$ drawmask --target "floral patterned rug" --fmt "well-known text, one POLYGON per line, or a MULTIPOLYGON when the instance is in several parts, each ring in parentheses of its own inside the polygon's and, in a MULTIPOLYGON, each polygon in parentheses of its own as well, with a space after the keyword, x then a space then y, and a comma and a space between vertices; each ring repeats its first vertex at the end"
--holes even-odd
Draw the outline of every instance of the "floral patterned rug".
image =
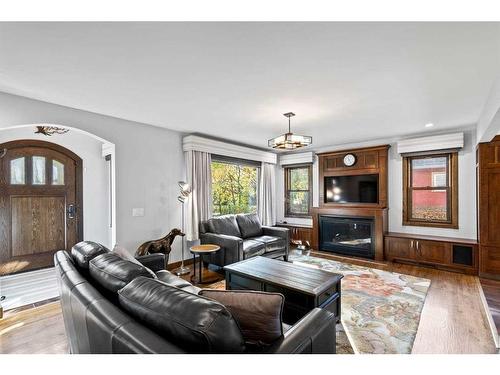
POLYGON ((321 258, 302 255, 291 255, 289 260, 294 263, 325 270, 330 272, 344 274, 341 285, 342 291, 342 314, 341 318, 343 326, 355 353, 367 354, 372 353, 397 354, 410 354, 418 327, 421 313, 430 284, 430 280, 407 275, 354 265, 321 258))

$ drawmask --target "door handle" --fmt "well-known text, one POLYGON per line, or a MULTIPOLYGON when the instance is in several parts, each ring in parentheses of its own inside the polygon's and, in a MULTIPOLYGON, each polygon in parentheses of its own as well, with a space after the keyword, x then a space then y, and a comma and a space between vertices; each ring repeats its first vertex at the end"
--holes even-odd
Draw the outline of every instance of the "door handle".
POLYGON ((76 214, 76 206, 73 204, 69 204, 67 208, 67 217, 70 219, 74 219, 76 214))

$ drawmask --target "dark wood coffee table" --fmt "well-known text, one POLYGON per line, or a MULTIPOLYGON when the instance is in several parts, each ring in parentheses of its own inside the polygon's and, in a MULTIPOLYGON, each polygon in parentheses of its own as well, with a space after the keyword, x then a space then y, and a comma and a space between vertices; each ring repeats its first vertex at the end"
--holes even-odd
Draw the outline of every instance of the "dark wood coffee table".
POLYGON ((253 290, 282 293, 285 297, 285 304, 283 314, 283 321, 288 324, 293 324, 315 307, 325 308, 334 314, 340 321, 341 309, 341 283, 342 275, 278 260, 259 256, 223 267, 226 275, 226 290, 253 290))

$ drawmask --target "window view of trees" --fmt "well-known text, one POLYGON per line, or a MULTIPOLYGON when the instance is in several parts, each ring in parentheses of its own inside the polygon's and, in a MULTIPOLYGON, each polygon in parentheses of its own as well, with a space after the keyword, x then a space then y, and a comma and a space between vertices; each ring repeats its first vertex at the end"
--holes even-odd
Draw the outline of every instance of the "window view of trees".
POLYGON ((259 168, 253 166, 216 161, 213 161, 211 165, 212 179, 212 190, 213 216, 218 216, 227 214, 248 213, 257 212, 258 176, 259 168))

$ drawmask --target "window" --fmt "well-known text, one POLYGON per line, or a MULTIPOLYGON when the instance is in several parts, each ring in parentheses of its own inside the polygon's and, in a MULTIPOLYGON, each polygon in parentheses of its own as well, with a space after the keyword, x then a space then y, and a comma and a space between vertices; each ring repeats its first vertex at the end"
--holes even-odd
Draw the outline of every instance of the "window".
POLYGON ((52 185, 64 185, 64 164, 56 160, 52 160, 52 185))
POLYGON ((312 197, 311 189, 312 183, 312 169, 310 165, 303 166, 285 167, 284 171, 285 173, 285 217, 309 217, 312 197))
POLYGON ((212 216, 218 216, 228 214, 249 213, 253 213, 257 212, 258 183, 260 169, 258 164, 237 159, 224 158, 213 156, 211 165, 212 181, 212 216))
POLYGON ((16 185, 25 184, 25 158, 23 157, 19 157, 21 158, 17 158, 10 161, 10 182, 12 185, 16 185))
POLYGON ((32 159, 32 184, 35 185, 44 185, 45 183, 46 172, 45 169, 45 157, 41 156, 33 156, 32 159))
POLYGON ((404 189, 403 196, 403 225, 428 226, 458 228, 458 152, 431 155, 417 154, 403 157, 403 184, 404 189))

